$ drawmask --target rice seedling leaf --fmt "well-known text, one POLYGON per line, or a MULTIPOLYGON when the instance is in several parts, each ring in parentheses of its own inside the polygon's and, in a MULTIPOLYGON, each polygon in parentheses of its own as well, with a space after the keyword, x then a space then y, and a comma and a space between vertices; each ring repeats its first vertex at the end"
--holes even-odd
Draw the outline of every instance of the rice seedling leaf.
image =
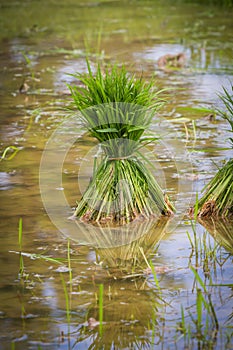
POLYGON ((118 132, 118 129, 114 128, 108 128, 104 129, 96 129, 95 132, 104 133, 114 132, 118 132))
POLYGON ((197 281, 203 289, 206 294, 207 292, 207 290, 205 285, 201 278, 197 272, 196 269, 191 266, 190 267, 190 268, 194 275, 197 281))

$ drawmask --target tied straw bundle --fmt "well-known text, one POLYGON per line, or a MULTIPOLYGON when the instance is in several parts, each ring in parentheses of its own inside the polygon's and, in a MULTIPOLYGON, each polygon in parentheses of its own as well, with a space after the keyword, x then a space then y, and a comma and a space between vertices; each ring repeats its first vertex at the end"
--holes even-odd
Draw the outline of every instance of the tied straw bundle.
MULTIPOLYGON (((198 201, 198 205, 199 211, 198 215, 200 218, 211 217, 216 217, 229 218, 233 217, 233 159, 230 159, 223 167, 219 169, 212 180, 203 189, 205 192, 201 199, 198 201)), ((226 111, 218 111, 222 117, 228 122, 231 128, 230 132, 233 132, 233 96, 223 87, 224 93, 220 95, 220 97, 226 107, 226 111)), ((232 149, 233 147, 233 138, 229 138, 232 149)), ((231 89, 233 92, 233 85, 231 85, 231 89)))
POLYGON ((103 75, 99 64, 95 77, 87 60, 88 73, 72 75, 81 82, 82 86, 69 86, 73 100, 73 105, 78 111, 89 133, 99 141, 102 151, 102 157, 99 163, 95 162, 93 176, 75 211, 74 216, 79 218, 86 222, 124 224, 130 222, 139 216, 148 217, 161 214, 169 216, 175 210, 167 197, 164 193, 145 164, 146 160, 140 151, 141 147, 155 138, 142 138, 144 131, 148 129, 155 112, 160 106, 162 101, 158 99, 158 93, 152 91, 152 83, 146 83, 141 79, 129 77, 124 67, 118 68, 115 64, 110 71, 106 69, 103 75))

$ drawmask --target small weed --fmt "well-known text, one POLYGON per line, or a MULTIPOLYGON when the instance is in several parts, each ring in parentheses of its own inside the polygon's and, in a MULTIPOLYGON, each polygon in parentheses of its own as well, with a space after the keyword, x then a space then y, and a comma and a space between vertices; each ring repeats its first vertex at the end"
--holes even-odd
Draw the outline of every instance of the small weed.
POLYGON ((195 313, 189 310, 186 316, 183 305, 181 305, 181 320, 177 327, 177 331, 183 334, 186 348, 187 347, 191 346, 192 340, 197 340, 198 348, 203 349, 212 349, 216 341, 219 328, 219 325, 215 310, 211 299, 211 295, 208 291, 208 289, 204 282, 193 266, 190 266, 190 269, 194 275, 196 287, 195 291, 196 295, 195 309, 195 313), (187 316, 191 322, 187 320, 187 316))
POLYGON ((99 287, 99 330, 101 336, 103 332, 103 298, 104 288, 103 284, 100 284, 99 287))
POLYGON ((72 273, 71 264, 70 249, 70 241, 68 238, 67 249, 67 259, 68 263, 69 275, 70 293, 72 293, 72 273))
POLYGON ((19 152, 19 148, 15 146, 10 145, 12 146, 9 146, 6 148, 5 149, 3 152, 1 158, 0 156, 0 161, 4 160, 2 159, 6 160, 9 160, 13 159, 18 152, 19 152), (9 157, 6 157, 10 150, 10 152, 13 151, 9 157))
POLYGON ((150 265, 149 263, 152 272, 155 283, 157 288, 159 292, 160 294, 161 292, 161 290, 160 285, 158 280, 157 275, 155 271, 155 268, 152 262, 153 261, 150 261, 150 265))
POLYGON ((66 307, 66 314, 67 318, 68 328, 69 329, 71 319, 70 306, 70 300, 68 291, 66 286, 66 282, 65 281, 62 273, 60 273, 60 275, 62 283, 64 293, 65 297, 66 307))
POLYGON ((26 64, 29 68, 32 80, 36 79, 35 78, 35 73, 33 69, 32 68, 32 60, 29 58, 30 57, 23 52, 22 53, 23 58, 24 57, 26 64))
POLYGON ((19 250, 20 257, 19 262, 19 275, 21 278, 24 274, 24 264, 22 251, 22 247, 23 231, 23 222, 21 217, 19 220, 18 230, 18 234, 19 250))

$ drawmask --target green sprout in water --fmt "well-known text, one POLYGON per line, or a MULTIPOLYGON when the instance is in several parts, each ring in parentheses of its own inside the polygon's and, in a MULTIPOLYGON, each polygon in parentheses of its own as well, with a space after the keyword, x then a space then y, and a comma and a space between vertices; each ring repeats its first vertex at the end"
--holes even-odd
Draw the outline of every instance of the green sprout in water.
MULTIPOLYGON (((233 216, 233 159, 231 159, 221 168, 220 168, 214 177, 207 185, 204 189, 205 193, 204 194, 198 203, 199 212, 198 216, 202 219, 210 217, 222 217, 224 218, 233 216)), ((220 97, 226 107, 226 111, 219 111, 222 118, 226 120, 230 124, 231 130, 229 131, 233 132, 233 95, 228 92, 225 88, 223 88, 224 92, 220 97)), ((229 138, 232 148, 233 150, 233 138, 229 138)), ((233 85, 231 85, 231 89, 233 92, 233 85)))
POLYGON ((19 275, 22 277, 24 274, 24 265, 22 251, 22 246, 23 230, 23 225, 22 218, 19 219, 18 232, 18 237, 20 253, 20 260, 19 275))
POLYGON ((103 329, 103 300, 104 292, 104 288, 103 284, 100 284, 99 287, 99 329, 100 335, 102 335, 103 329))
POLYGON ((195 292, 196 296, 195 309, 192 313, 189 307, 185 310, 186 309, 181 304, 181 315, 180 320, 181 320, 178 324, 177 331, 179 331, 184 339, 184 348, 193 349, 196 342, 196 349, 214 349, 216 344, 218 331, 219 331, 219 324, 215 310, 211 298, 211 294, 208 289, 208 288, 194 267, 190 265, 190 270, 191 270, 195 278, 196 291, 195 292), (186 313, 185 311, 189 311, 186 313))
POLYGON ((89 133, 99 141, 102 151, 102 157, 100 161, 95 163, 93 176, 73 215, 87 222, 125 224, 140 216, 148 218, 154 215, 171 215, 174 209, 168 198, 164 193, 146 165, 147 161, 141 152, 141 148, 147 143, 151 142, 155 138, 142 138, 143 134, 149 127, 153 117, 162 103, 158 96, 158 92, 153 91, 153 82, 146 83, 141 79, 137 79, 128 75, 124 67, 119 68, 115 65, 111 70, 106 69, 103 74, 99 64, 94 76, 87 60, 88 74, 75 74, 74 76, 83 85, 69 86, 73 100, 73 107, 77 110, 89 133))
POLYGON ((0 161, 4 159, 6 160, 10 160, 14 158, 14 156, 18 153, 19 149, 18 147, 14 146, 7 146, 9 147, 5 148, 0 158, 0 161), (7 157, 7 154, 10 152, 8 151, 12 152, 10 156, 7 157))

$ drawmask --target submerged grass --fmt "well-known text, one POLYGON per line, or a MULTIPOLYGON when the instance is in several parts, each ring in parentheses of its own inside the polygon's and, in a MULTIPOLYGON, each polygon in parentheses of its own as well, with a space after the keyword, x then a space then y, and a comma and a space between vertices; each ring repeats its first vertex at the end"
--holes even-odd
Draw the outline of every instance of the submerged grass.
POLYGON ((69 86, 73 100, 73 107, 77 110, 89 133, 99 141, 102 151, 102 158, 95 168, 92 179, 76 209, 74 216, 90 222, 112 222, 121 224, 129 222, 139 216, 149 217, 154 214, 170 215, 174 210, 172 205, 147 167, 140 150, 145 144, 154 140, 156 138, 142 138, 143 134, 149 127, 155 113, 163 102, 158 96, 158 92, 154 91, 152 82, 146 83, 140 78, 130 77, 124 67, 119 68, 116 65, 102 72, 100 65, 98 65, 96 75, 92 72, 89 61, 87 60, 88 74, 75 74, 74 76, 83 85, 69 86))
MULTIPOLYGON (((203 197, 198 201, 199 212, 198 216, 202 219, 210 217, 222 217, 224 218, 233 216, 233 159, 231 159, 221 168, 220 168, 214 177, 205 187, 203 191, 205 191, 203 197)), ((226 111, 219 111, 220 115, 228 122, 231 128, 230 132, 233 132, 233 95, 228 92, 225 88, 223 88, 224 92, 220 97, 222 100, 226 108, 226 111)), ((229 138, 232 148, 233 150, 233 138, 229 138)), ((233 92, 233 85, 231 85, 231 89, 233 92)))

